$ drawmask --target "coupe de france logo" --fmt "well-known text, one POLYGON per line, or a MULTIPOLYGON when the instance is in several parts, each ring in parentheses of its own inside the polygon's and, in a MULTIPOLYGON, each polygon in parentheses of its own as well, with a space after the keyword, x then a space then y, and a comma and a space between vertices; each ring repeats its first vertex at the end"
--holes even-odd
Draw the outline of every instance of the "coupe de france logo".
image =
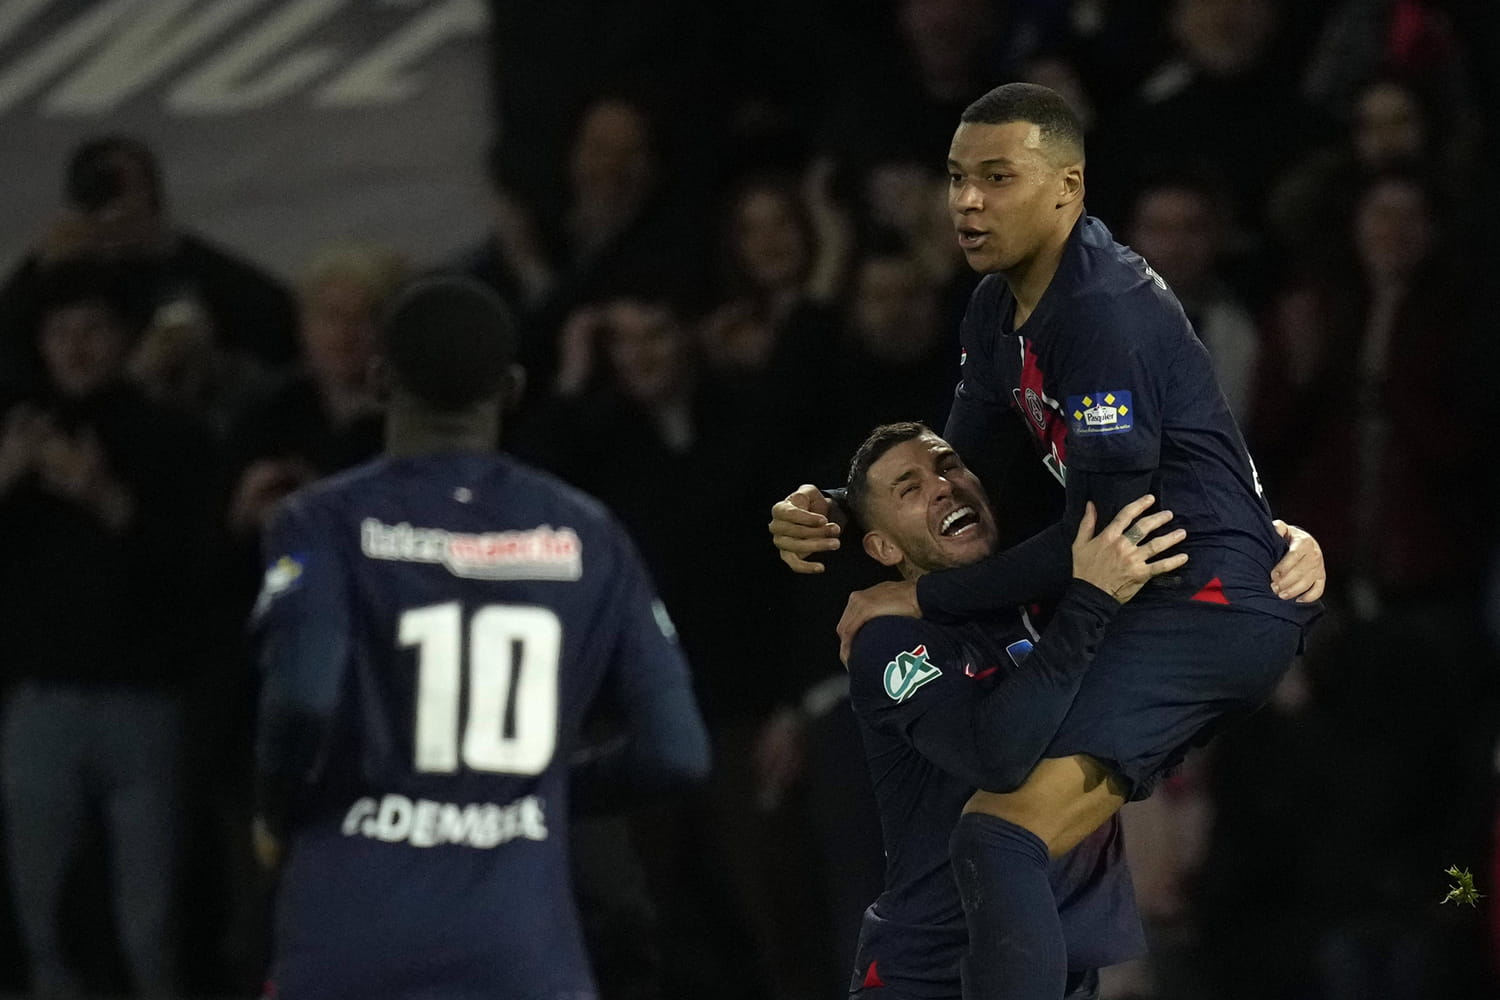
POLYGON ((1133 399, 1130 391, 1116 390, 1068 397, 1066 411, 1070 419, 1069 433, 1076 435, 1093 435, 1123 433, 1130 431, 1133 426, 1133 399))
POLYGON ((902 652, 886 666, 884 673, 884 688, 888 696, 898 703, 904 702, 918 689, 941 675, 941 670, 930 663, 925 645, 919 645, 909 652, 902 652))

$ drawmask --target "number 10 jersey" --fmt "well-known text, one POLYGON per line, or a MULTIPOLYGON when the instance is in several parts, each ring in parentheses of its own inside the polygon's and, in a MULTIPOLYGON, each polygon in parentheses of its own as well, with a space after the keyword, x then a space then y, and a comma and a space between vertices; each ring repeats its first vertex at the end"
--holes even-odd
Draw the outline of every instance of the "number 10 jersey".
MULTIPOLYGON (((381 459, 304 491, 283 505, 266 535, 268 564, 254 623, 265 675, 256 752, 262 809, 287 829, 290 849, 277 900, 274 980, 280 997, 321 996, 581 998, 594 995, 572 903, 567 857, 569 768, 585 713, 600 693, 622 712, 691 684, 672 627, 627 537, 602 505, 504 455, 458 453, 381 459)), ((658 731, 635 734, 667 744, 683 735, 656 713, 658 731)))

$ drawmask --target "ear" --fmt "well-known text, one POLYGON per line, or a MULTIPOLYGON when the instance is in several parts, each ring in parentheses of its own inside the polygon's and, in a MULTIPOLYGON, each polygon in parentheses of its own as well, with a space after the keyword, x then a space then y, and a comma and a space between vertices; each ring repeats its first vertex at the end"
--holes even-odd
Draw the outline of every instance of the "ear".
POLYGON ((1057 208, 1062 208, 1077 202, 1083 197, 1085 189, 1083 167, 1082 163, 1075 163, 1064 168, 1059 178, 1059 190, 1057 208))
POLYGON ((865 552, 879 563, 886 566, 896 566, 904 560, 904 553, 890 538, 878 531, 870 531, 865 534, 862 541, 865 552))
POLYGON ((510 413, 518 409, 527 385, 526 371, 524 367, 519 364, 513 364, 508 367, 503 380, 501 400, 502 413, 510 413))

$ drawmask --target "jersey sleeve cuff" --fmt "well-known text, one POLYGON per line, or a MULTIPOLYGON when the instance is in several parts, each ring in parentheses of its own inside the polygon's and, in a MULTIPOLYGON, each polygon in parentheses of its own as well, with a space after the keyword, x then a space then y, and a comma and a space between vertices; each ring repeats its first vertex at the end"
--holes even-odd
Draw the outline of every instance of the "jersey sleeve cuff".
POLYGON ((1106 623, 1112 620, 1123 606, 1115 597, 1089 582, 1078 578, 1072 578, 1058 606, 1068 605, 1096 616, 1106 623))

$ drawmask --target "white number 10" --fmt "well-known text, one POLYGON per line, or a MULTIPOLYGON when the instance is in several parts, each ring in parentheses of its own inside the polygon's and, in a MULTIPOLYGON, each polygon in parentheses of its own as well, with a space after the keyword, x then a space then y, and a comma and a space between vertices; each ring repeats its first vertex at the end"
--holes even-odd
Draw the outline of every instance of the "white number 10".
POLYGON ((457 601, 403 612, 399 624, 399 646, 418 648, 414 768, 420 772, 453 773, 461 763, 471 770, 526 775, 537 775, 550 764, 556 745, 558 681, 562 626, 556 614, 545 606, 487 605, 475 612, 469 624, 467 651, 463 644, 463 608, 457 601), (458 734, 465 686, 469 701, 461 748, 458 734), (463 663, 466 658, 468 683, 464 685, 463 663))

